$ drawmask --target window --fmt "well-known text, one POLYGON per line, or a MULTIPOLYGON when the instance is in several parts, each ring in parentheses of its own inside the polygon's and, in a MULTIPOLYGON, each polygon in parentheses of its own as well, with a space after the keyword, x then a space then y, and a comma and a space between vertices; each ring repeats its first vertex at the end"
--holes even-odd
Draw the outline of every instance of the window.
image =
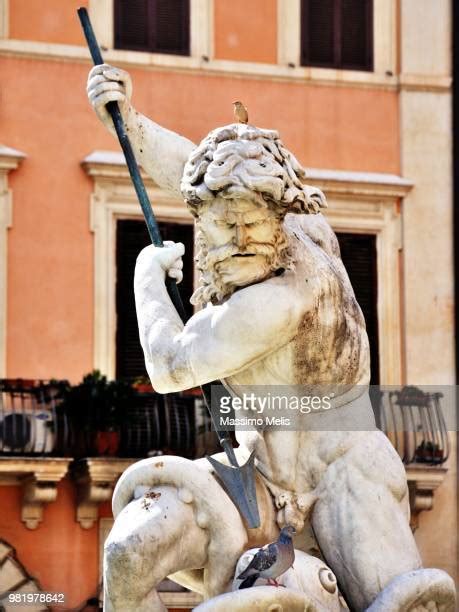
POLYGON ((373 71, 373 0, 302 0, 301 7, 301 65, 319 67, 373 71))
POLYGON ((370 345, 371 381, 373 385, 379 384, 379 356, 377 302, 377 268, 376 235, 341 233, 337 233, 342 259, 348 274, 358 302, 364 315, 370 345))
POLYGON ((180 55, 190 55, 190 0, 115 0, 115 48, 142 51, 180 55))
MULTIPOLYGON (((116 261, 116 302, 117 320, 116 343, 116 378, 134 378, 146 375, 143 352, 140 343, 135 306, 133 285, 134 271, 136 259, 139 253, 143 248, 151 243, 144 220, 117 220, 116 261)), ((193 291, 193 225, 159 222, 159 228, 163 240, 181 241, 185 246, 186 254, 184 258, 183 279, 179 286, 182 301, 188 318, 192 316, 193 310, 189 300, 193 291)))

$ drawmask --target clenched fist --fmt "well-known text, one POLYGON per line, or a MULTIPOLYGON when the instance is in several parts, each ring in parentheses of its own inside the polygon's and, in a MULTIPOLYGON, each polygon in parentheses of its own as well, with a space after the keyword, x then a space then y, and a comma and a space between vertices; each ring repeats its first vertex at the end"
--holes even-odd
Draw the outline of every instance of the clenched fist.
POLYGON ((106 108, 106 104, 111 101, 118 102, 121 114, 125 123, 130 107, 130 101, 132 94, 132 84, 130 76, 127 72, 121 69, 113 67, 107 64, 101 64, 92 68, 88 75, 87 88, 87 92, 89 100, 99 118, 104 124, 109 129, 113 132, 113 124, 109 113, 106 108))
POLYGON ((183 280, 183 262, 182 257, 185 251, 184 245, 180 242, 176 243, 172 241, 164 241, 164 247, 157 247, 150 245, 142 250, 137 259, 135 273, 135 285, 149 285, 155 282, 158 277, 164 281, 166 274, 170 277, 175 279, 178 284, 183 280))

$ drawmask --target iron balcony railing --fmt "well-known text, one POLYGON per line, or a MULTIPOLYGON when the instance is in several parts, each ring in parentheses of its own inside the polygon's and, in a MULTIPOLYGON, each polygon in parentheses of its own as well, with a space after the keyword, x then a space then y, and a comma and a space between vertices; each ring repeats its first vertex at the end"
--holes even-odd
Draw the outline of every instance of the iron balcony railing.
POLYGON ((63 390, 69 387, 68 381, 27 380, 21 379, 0 379, 0 455, 62 456, 80 457, 107 455, 130 457, 144 457, 148 455, 168 453, 194 458, 197 454, 202 454, 196 446, 202 427, 199 418, 201 400, 196 395, 176 393, 162 396, 152 391, 133 393, 133 398, 118 416, 118 422, 107 430, 100 426, 100 396, 97 402, 89 396, 77 405, 67 406, 63 400, 63 390))
MULTIPOLYGON (((101 425, 101 413, 100 395, 97 401, 89 394, 82 400, 69 405, 63 402, 64 390, 70 388, 67 381, 0 379, 0 455, 46 455, 80 457, 107 455, 130 457, 143 457, 156 454, 175 454, 192 458, 218 451, 215 433, 211 431, 211 423, 200 397, 190 393, 161 395, 151 391, 135 392, 109 431, 101 425)), ((444 396, 440 392, 426 393, 415 387, 386 390, 372 386, 371 395, 378 426, 389 438, 405 464, 415 463, 440 464, 448 459, 450 452, 450 442, 441 403, 444 396)))
POLYGON ((448 459, 450 452, 450 442, 444 414, 441 404, 444 395, 439 392, 425 392, 414 386, 407 386, 397 390, 383 391, 372 388, 372 398, 378 425, 381 430, 385 432, 405 464, 420 463, 435 465, 442 464, 448 459))

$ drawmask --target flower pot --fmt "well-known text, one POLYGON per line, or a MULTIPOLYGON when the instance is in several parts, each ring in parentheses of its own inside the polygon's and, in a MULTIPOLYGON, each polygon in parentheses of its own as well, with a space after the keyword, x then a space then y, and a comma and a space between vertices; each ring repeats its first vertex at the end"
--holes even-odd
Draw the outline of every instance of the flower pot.
POLYGON ((98 455, 105 456, 116 456, 119 450, 120 436, 118 431, 97 431, 95 438, 95 447, 98 455))

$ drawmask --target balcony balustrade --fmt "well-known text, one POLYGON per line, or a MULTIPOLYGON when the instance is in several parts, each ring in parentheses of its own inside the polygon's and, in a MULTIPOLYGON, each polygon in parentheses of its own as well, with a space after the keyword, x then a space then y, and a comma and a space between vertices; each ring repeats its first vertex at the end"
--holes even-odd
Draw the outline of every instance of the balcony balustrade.
MULTIPOLYGON (((110 499, 116 480, 129 465, 140 458, 162 454, 177 454, 191 459, 218 451, 215 434, 211 430, 210 421, 200 395, 194 391, 165 395, 156 394, 149 386, 132 387, 127 383, 107 380, 95 371, 73 388, 67 381, 45 380, 0 379, 0 484, 21 483, 23 490, 22 519, 29 528, 36 528, 42 519, 44 504, 56 500, 58 483, 69 471, 78 490, 76 518, 83 528, 90 528, 97 519, 99 504, 110 499)), ((441 404, 442 393, 425 393, 413 386, 397 390, 383 391, 372 387, 372 399, 379 428, 385 432, 405 464, 410 493, 413 529, 417 528, 419 511, 433 508, 434 491, 444 479, 447 470, 442 465, 450 455, 450 443, 441 404)))

